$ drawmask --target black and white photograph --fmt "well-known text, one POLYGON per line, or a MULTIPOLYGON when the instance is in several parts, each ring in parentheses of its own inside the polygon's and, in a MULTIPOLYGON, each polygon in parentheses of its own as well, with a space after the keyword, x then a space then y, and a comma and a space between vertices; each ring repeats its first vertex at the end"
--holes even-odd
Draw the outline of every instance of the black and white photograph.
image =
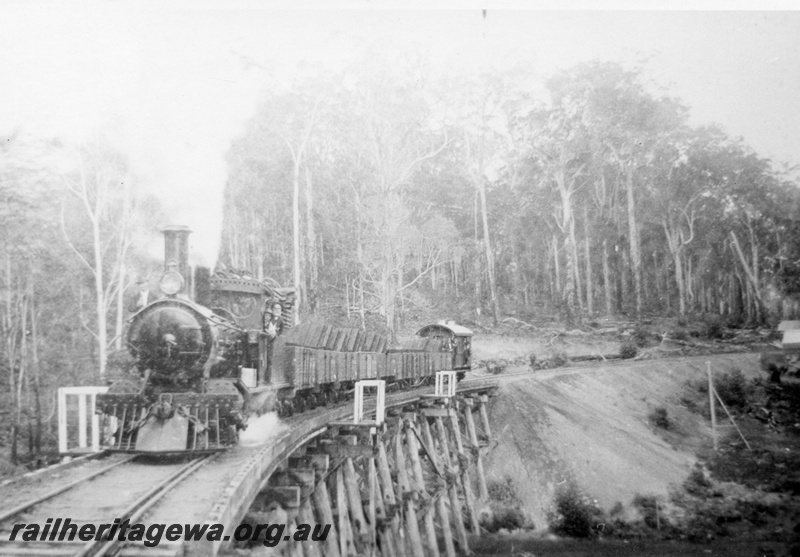
POLYGON ((643 557, 796 557, 800 551, 800 9, 788 0, 751 1, 513 0, 331 0, 0 0, 0 557, 112 556, 127 557, 643 557))

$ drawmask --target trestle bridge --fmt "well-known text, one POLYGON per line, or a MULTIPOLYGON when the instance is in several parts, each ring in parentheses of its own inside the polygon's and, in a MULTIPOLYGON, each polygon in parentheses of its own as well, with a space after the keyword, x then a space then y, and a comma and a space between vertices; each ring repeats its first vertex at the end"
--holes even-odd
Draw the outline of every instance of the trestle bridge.
MULTIPOLYGON (((253 533, 259 524, 284 524, 283 539, 266 543, 267 532, 248 542, 253 555, 287 555, 293 557, 341 557, 375 555, 391 557, 452 557, 469 554, 469 535, 479 534, 480 503, 489 499, 482 462, 493 441, 487 406, 497 384, 490 380, 466 380, 456 385, 455 372, 439 372, 435 389, 429 387, 386 395, 383 381, 363 381, 357 386, 354 403, 316 409, 283 421, 286 430, 259 445, 240 446, 230 451, 187 462, 154 462, 119 454, 108 456, 102 449, 97 419, 89 419, 96 390, 66 390, 61 393, 61 417, 66 425, 66 396, 77 395, 81 424, 79 446, 93 445, 98 452, 0 486, 0 498, 8 502, 0 512, 0 556, 118 555, 123 556, 196 556, 242 554, 243 544, 235 540, 234 532, 253 533), (117 519, 146 524, 223 524, 225 536, 215 541, 162 540, 155 546, 104 538, 87 541, 59 541, 51 535, 40 536, 34 541, 22 541, 22 530, 9 542, 14 524, 54 524, 58 516, 79 524, 110 523, 117 519), (332 525, 324 541, 294 541, 292 534, 299 524, 332 525)), ((61 450, 67 450, 65 430, 61 450)))

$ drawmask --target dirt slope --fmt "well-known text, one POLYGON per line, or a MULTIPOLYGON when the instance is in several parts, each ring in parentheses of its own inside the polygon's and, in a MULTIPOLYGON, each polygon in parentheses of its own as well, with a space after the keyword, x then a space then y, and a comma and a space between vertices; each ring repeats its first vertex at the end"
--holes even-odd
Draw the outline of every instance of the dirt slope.
POLYGON ((511 478, 523 503, 523 510, 539 530, 547 527, 547 513, 558 485, 572 479, 607 512, 620 501, 630 517, 632 499, 637 495, 667 495, 670 485, 683 483, 696 459, 696 449, 711 444, 711 430, 699 417, 681 406, 680 399, 687 381, 706 378, 706 361, 710 361, 715 374, 737 368, 749 377, 758 376, 757 355, 718 356, 671 361, 644 361, 621 367, 600 367, 578 371, 559 370, 541 371, 528 378, 503 384, 489 407, 497 444, 491 452, 486 465, 489 481, 511 478), (675 424, 674 433, 667 434, 650 426, 648 416, 658 406, 665 406, 675 424))

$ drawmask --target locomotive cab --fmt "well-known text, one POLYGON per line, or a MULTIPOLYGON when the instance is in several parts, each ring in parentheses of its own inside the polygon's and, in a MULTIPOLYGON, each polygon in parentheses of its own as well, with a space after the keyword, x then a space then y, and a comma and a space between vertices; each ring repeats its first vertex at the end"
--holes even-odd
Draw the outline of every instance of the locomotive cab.
POLYGON ((441 341, 441 350, 452 353, 452 370, 459 372, 459 379, 463 377, 463 374, 471 369, 471 344, 473 332, 467 328, 450 321, 443 321, 423 327, 416 333, 419 337, 438 339, 441 341))
POLYGON ((277 343, 278 339, 274 339, 264 332, 264 322, 267 317, 268 308, 275 304, 280 304, 284 315, 283 320, 283 329, 291 328, 291 317, 294 306, 294 289, 278 287, 272 279, 261 281, 248 276, 241 276, 231 272, 219 272, 210 280, 211 294, 211 307, 214 312, 231 320, 248 332, 249 345, 245 367, 251 374, 248 378, 248 387, 252 389, 269 384, 280 384, 284 382, 281 369, 272 362, 270 356, 274 350, 273 343, 277 343))

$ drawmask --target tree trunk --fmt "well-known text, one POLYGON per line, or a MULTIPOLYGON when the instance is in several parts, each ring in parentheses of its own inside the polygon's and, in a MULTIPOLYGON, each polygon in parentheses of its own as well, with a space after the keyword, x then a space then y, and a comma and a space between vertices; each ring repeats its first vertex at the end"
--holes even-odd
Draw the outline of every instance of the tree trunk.
MULTIPOLYGON (((747 278, 752 291, 754 307, 756 308, 755 319, 760 322, 761 312, 763 301, 760 294, 757 275, 757 269, 751 269, 744 255, 735 232, 732 229, 729 234, 732 241, 733 248, 738 257, 747 278)), ((755 253, 757 256, 757 248, 755 253)))
POLYGON ((293 319, 294 325, 298 325, 300 314, 306 301, 306 295, 301 274, 301 259, 302 255, 300 245, 301 234, 299 201, 300 191, 300 172, 306 148, 316 121, 316 114, 319 100, 314 108, 303 134, 296 149, 287 138, 283 138, 289 149, 293 160, 292 191, 292 218, 293 252, 292 266, 293 284, 296 298, 294 306, 293 319))
POLYGON ((629 251, 621 249, 618 255, 619 268, 619 280, 618 305, 620 313, 623 313, 628 306, 630 298, 631 268, 629 251))
POLYGON ((34 392, 35 418, 34 448, 37 455, 41 453, 42 425, 41 390, 41 381, 40 366, 38 350, 38 322, 35 309, 33 283, 31 283, 29 310, 30 312, 31 334, 31 370, 33 377, 34 392))
POLYGON ((636 302, 636 315, 637 321, 641 321, 642 314, 643 298, 642 278, 641 259, 635 208, 633 177, 633 168, 630 164, 625 167, 626 173, 626 186, 627 210, 629 230, 629 242, 632 271, 633 272, 636 302))
POLYGON ((571 327, 576 305, 576 295, 579 308, 583 308, 580 293, 580 285, 575 228, 575 221, 573 211, 573 183, 568 183, 564 168, 566 164, 564 152, 562 148, 561 157, 561 163, 553 175, 560 198, 561 204, 559 219, 557 223, 564 237, 565 269, 565 275, 564 296, 560 301, 567 325, 571 327))
POLYGON ((124 258, 121 255, 119 265, 118 287, 116 299, 116 311, 115 334, 114 346, 116 351, 122 351, 122 335, 124 323, 124 302, 125 280, 126 269, 125 268, 124 258))
POLYGON ((562 288, 560 274, 560 267, 558 243, 558 239, 556 234, 553 234, 553 255, 555 279, 555 296, 554 300, 560 303, 562 295, 562 288))
POLYGON ((481 259, 480 255, 481 249, 479 231, 479 191, 476 187, 474 202, 474 209, 473 213, 474 221, 474 235, 475 255, 473 263, 475 285, 474 292, 476 313, 480 316, 482 305, 482 290, 481 286, 482 278, 481 259))
POLYGON ((496 283, 494 260, 490 240, 488 220, 488 213, 484 181, 480 176, 477 180, 477 182, 481 205, 481 213, 482 219, 484 244, 491 299, 493 316, 493 322, 495 326, 498 324, 499 316, 499 306, 496 283))
POLYGON ((570 220, 569 232, 571 249, 568 253, 572 260, 572 266, 574 286, 574 292, 575 300, 580 311, 582 313, 584 309, 583 297, 582 294, 577 240, 575 230, 576 225, 574 216, 570 220))
POLYGON ((13 464, 17 464, 17 435, 16 412, 14 407, 16 387, 16 373, 15 364, 17 360, 16 350, 17 346, 17 327, 14 310, 16 306, 14 302, 14 292, 11 262, 10 250, 4 250, 6 255, 5 263, 6 279, 5 298, 5 311, 2 316, 2 326, 5 343, 5 356, 7 360, 8 372, 8 390, 12 406, 10 416, 10 460, 13 464))
POLYGON ((733 319, 737 322, 741 321, 743 309, 743 302, 742 281, 737 272, 730 275, 730 313, 733 319))
POLYGON ((294 306, 296 310, 293 314, 294 325, 297 325, 299 321, 298 317, 305 302, 305 292, 303 292, 301 272, 300 229, 299 198, 299 175, 302 152, 296 156, 294 161, 293 176, 292 213, 293 247, 293 258, 292 262, 293 276, 293 285, 296 297, 294 306))
POLYGON ((306 268, 307 284, 306 293, 306 297, 310 311, 315 312, 318 306, 318 298, 316 294, 317 280, 318 275, 316 237, 315 230, 313 212, 313 187, 311 175, 307 166, 305 170, 306 182, 305 194, 306 212, 306 268))
POLYGON ((565 288, 562 303, 566 328, 573 328, 573 323, 575 303, 575 279, 573 255, 573 247, 571 243, 571 235, 566 233, 564 241, 564 250, 566 254, 565 279, 565 288))
POLYGON ((594 312, 593 278, 592 271, 591 246, 590 230, 588 212, 586 204, 584 204, 584 238, 586 271, 585 276, 586 300, 587 311, 591 316, 594 312))
POLYGON ((124 296, 126 277, 126 261, 127 257, 130 214, 130 184, 127 177, 123 182, 123 202, 121 222, 118 229, 119 241, 117 246, 118 268, 117 294, 116 305, 115 341, 115 351, 122 351, 122 338, 124 322, 124 296))
POLYGON ((92 220, 92 227, 94 254, 96 311, 98 326, 97 339, 98 349, 99 375, 101 379, 105 378, 107 357, 107 322, 106 303, 104 288, 103 265, 102 239, 99 220, 100 216, 98 211, 92 220))
POLYGON ((15 464, 19 462, 19 454, 18 439, 22 424, 23 393, 23 385, 25 381, 27 357, 27 334, 26 336, 28 311, 27 288, 26 291, 20 296, 21 300, 17 309, 20 321, 19 332, 20 338, 18 356, 16 366, 12 366, 10 372, 11 375, 17 374, 15 390, 11 392, 14 403, 13 416, 11 461, 15 464))
POLYGON ((607 239, 603 238, 603 265, 604 287, 605 307, 606 315, 613 315, 612 279, 610 271, 607 239))
POLYGON ((671 228, 665 219, 662 223, 666 238, 668 247, 673 259, 675 274, 675 280, 678 290, 678 297, 679 315, 683 318, 686 314, 686 294, 685 277, 683 267, 682 248, 683 246, 678 233, 671 228))

